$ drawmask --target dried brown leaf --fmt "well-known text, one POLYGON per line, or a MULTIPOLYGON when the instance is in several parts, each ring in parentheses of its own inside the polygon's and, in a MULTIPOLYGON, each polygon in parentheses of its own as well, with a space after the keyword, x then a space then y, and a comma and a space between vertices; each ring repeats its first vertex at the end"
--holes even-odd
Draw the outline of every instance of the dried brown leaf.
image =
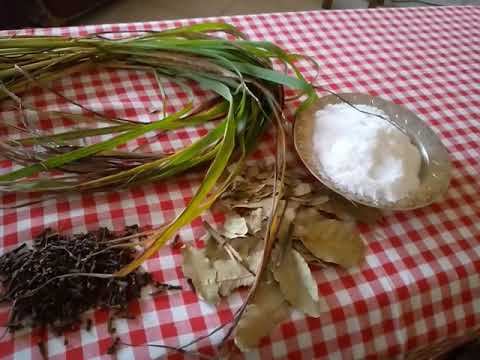
POLYGON ((222 296, 227 296, 235 289, 242 286, 248 286, 252 284, 254 280, 254 276, 236 261, 230 259, 228 260, 218 260, 214 262, 214 266, 217 271, 217 281, 219 284, 219 294, 222 296))
POLYGON ((268 217, 270 214, 272 210, 272 202, 271 198, 267 198, 257 201, 250 202, 242 204, 237 204, 233 206, 233 208, 237 208, 254 209, 261 208, 262 210, 262 215, 264 219, 268 217))
POLYGON ((286 208, 283 214, 283 217, 281 221, 277 235, 278 242, 277 240, 276 246, 272 255, 272 260, 273 264, 278 265, 282 261, 283 255, 291 246, 291 236, 293 232, 293 223, 295 219, 297 210, 299 203, 294 201, 290 201, 287 203, 284 201, 279 204, 281 206, 280 210, 281 212, 286 204, 286 208))
POLYGON ((209 259, 207 258, 204 250, 195 248, 187 244, 182 250, 183 260, 182 268, 185 276, 191 280, 199 297, 205 301, 213 304, 219 301, 218 293, 220 287, 216 281, 216 271, 213 267, 209 259))
POLYGON ((290 232, 290 228, 295 219, 297 214, 297 210, 299 206, 299 203, 294 201, 290 201, 287 203, 283 202, 279 203, 279 206, 282 206, 282 209, 286 204, 286 206, 277 236, 280 242, 285 242, 288 237, 290 232))
POLYGON ((327 262, 335 263, 345 268, 355 266, 361 263, 364 258, 366 247, 358 232, 353 225, 335 220, 329 219, 310 223, 304 223, 299 226, 296 226, 295 231, 296 236, 300 239, 308 250, 315 256, 327 262))
POLYGON ((216 260, 223 259, 229 259, 230 257, 223 247, 219 245, 217 241, 214 238, 214 237, 209 234, 206 241, 205 251, 205 255, 212 263, 216 260))
POLYGON ((289 309, 288 304, 279 288, 278 284, 274 280, 260 282, 255 295, 251 302, 247 307, 240 320, 236 329, 234 341, 238 348, 244 352, 257 346, 263 337, 269 335, 276 326, 289 316, 289 309))
POLYGON ((248 229, 246 219, 240 216, 235 214, 227 216, 223 228, 223 236, 227 237, 227 238, 231 239, 244 236, 248 233, 248 229))
MULTIPOLYGON (((234 246, 236 243, 233 242, 233 240, 240 239, 245 239, 240 237, 232 239, 229 239, 223 236, 217 231, 208 223, 204 222, 204 226, 205 226, 212 239, 216 241, 219 249, 216 250, 211 248, 213 247, 210 241, 207 248, 208 252, 207 256, 210 255, 219 255, 218 253, 221 249, 227 254, 229 258, 243 266, 247 270, 254 275, 254 273, 250 269, 244 258, 237 250, 234 246)), ((249 241, 245 243, 249 248, 252 242, 249 241)), ((220 257, 223 258, 225 254, 221 254, 220 257)), ((244 247, 246 246, 242 243, 238 242, 244 247)), ((247 247, 246 253, 248 254, 249 250, 247 247)))
POLYGON ((321 205, 329 201, 329 196, 327 195, 321 194, 318 194, 314 195, 308 199, 308 205, 314 207, 321 205))
POLYGON ((227 260, 218 260, 213 263, 213 265, 217 272, 217 281, 220 285, 219 292, 221 296, 226 296, 239 287, 252 285, 254 281, 254 276, 250 271, 255 272, 261 259, 262 252, 257 252, 247 257, 245 262, 248 267, 249 271, 243 265, 236 261, 231 259, 227 260))
POLYGON ((300 183, 294 185, 292 191, 293 196, 300 197, 309 194, 311 194, 312 190, 312 185, 309 183, 304 182, 300 182, 300 183))
MULTIPOLYGON (((262 239, 260 239, 255 236, 251 235, 246 235, 248 236, 231 239, 225 238, 225 242, 229 244, 241 257, 245 259, 249 254, 262 239)), ((205 246, 206 257, 213 261, 221 259, 225 260, 231 258, 227 251, 214 239, 214 237, 209 234, 208 238, 206 240, 206 248, 205 246)), ((209 231, 208 227, 206 231, 209 231)))
POLYGON ((316 257, 305 247, 301 241, 294 241, 292 245, 292 246, 304 259, 308 264, 314 264, 318 266, 325 267, 329 266, 328 265, 328 264, 322 260, 316 257))
POLYGON ((294 234, 299 236, 299 232, 308 227, 312 224, 319 222, 326 218, 320 214, 315 208, 307 207, 301 207, 297 212, 295 219, 295 224, 294 234))
POLYGON ((318 204, 317 207, 321 210, 334 215, 340 220, 349 221, 358 221, 367 224, 374 224, 380 221, 382 217, 382 213, 380 210, 352 202, 337 195, 331 195, 328 202, 318 204))
POLYGON ((255 234, 261 230, 262 228, 263 216, 263 212, 262 208, 258 208, 249 212, 249 213, 246 218, 247 226, 249 230, 250 234, 255 234))
POLYGON ((262 239, 252 235, 248 235, 245 237, 238 238, 232 239, 231 238, 230 243, 234 249, 236 249, 239 254, 244 258, 248 258, 246 257, 253 252, 254 252, 256 246, 262 242, 262 239))
POLYGON ((317 285, 315 280, 308 265, 300 253, 293 249, 291 249, 284 254, 281 264, 273 268, 273 273, 275 278, 278 282, 281 290, 288 302, 294 307, 308 315, 317 318, 326 307, 323 300, 319 298, 317 285))

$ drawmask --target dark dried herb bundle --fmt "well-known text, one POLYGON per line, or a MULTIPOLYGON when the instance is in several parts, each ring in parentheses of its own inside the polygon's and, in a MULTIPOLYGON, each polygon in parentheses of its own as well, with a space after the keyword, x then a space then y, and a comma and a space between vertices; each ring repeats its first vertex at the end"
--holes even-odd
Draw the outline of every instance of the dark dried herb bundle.
POLYGON ((55 331, 61 332, 70 328, 80 322, 80 315, 88 309, 100 307, 125 310, 129 301, 139 297, 142 287, 151 282, 149 273, 135 271, 122 278, 113 277, 112 274, 133 260, 135 253, 130 237, 138 232, 138 226, 127 227, 121 234, 115 234, 104 228, 91 232, 69 236, 57 234, 48 229, 36 238, 31 247, 24 244, 0 257, 0 277, 3 287, 0 297, 1 302, 12 302, 12 307, 8 327, 10 331, 26 326, 39 327, 49 327, 55 331))

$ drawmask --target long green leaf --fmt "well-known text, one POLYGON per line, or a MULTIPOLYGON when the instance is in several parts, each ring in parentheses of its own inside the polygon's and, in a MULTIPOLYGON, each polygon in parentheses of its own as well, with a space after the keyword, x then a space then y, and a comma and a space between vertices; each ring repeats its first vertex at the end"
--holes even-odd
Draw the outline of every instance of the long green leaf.
POLYGON ((11 172, 0 176, 0 182, 5 181, 11 181, 26 177, 31 176, 43 171, 48 171, 69 163, 103 151, 110 150, 129 141, 133 140, 146 133, 163 127, 165 124, 172 123, 190 110, 188 107, 166 118, 163 120, 158 122, 140 126, 123 134, 117 136, 111 139, 75 150, 71 152, 52 157, 40 162, 11 172))
POLYGON ((200 205, 213 188, 219 178, 224 172, 227 166, 234 148, 235 142, 235 119, 233 116, 233 103, 227 119, 224 137, 219 150, 216 156, 208 170, 205 177, 196 193, 186 208, 173 222, 169 224, 165 230, 158 234, 151 245, 137 258, 131 263, 118 271, 115 276, 124 276, 134 270, 150 257, 167 241, 173 236, 178 229, 189 223, 203 211, 200 205))

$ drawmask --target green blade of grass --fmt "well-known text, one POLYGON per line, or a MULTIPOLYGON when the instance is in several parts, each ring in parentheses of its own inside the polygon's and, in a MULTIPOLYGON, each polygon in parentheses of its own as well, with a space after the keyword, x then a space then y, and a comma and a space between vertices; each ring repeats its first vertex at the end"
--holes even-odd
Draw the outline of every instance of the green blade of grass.
POLYGON ((167 124, 175 121, 190 110, 190 106, 166 118, 159 122, 144 125, 108 140, 78 149, 68 153, 55 156, 43 161, 11 172, 0 176, 0 181, 11 181, 26 177, 31 176, 43 171, 48 171, 69 163, 106 150, 110 150, 118 146, 136 138, 146 133, 157 129, 167 124))
MULTIPOLYGON (((20 144, 25 145, 30 145, 54 142, 61 143, 70 140, 76 140, 89 137, 101 135, 107 135, 132 130, 144 124, 139 123, 137 124, 127 124, 107 127, 69 131, 57 134, 19 139, 11 141, 11 145, 16 145, 20 144)), ((168 121, 163 124, 164 118, 155 122, 155 130, 172 130, 184 127, 195 126, 207 122, 224 114, 228 107, 227 103, 222 102, 201 113, 183 119, 179 118, 177 122, 168 121)))
POLYGON ((156 170, 158 171, 165 167, 174 166, 183 162, 202 152, 209 145, 220 139, 227 123, 223 122, 205 136, 195 142, 191 145, 184 149, 164 158, 152 161, 146 164, 140 165, 132 169, 123 171, 116 174, 87 182, 79 185, 79 189, 88 189, 90 190, 97 187, 102 187, 109 184, 115 183, 122 180, 131 179, 139 176, 150 170, 156 170))
POLYGON ((201 204, 216 184, 218 179, 224 172, 227 166, 234 148, 235 142, 235 127, 236 129, 235 119, 233 116, 233 103, 232 103, 226 123, 226 127, 221 146, 207 172, 198 190, 188 205, 184 210, 173 222, 169 224, 165 230, 155 236, 151 245, 138 257, 131 263, 118 271, 114 275, 120 277, 124 276, 139 267, 144 261, 150 257, 167 241, 173 236, 178 229, 189 223, 203 211, 201 204))

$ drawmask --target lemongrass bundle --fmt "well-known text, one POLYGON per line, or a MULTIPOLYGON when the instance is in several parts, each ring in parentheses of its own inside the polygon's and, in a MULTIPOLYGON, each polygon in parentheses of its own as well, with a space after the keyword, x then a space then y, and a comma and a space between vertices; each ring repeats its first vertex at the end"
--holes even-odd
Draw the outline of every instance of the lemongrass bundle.
MULTIPOLYGON (((108 119, 115 123, 110 126, 79 129, 48 135, 37 134, 20 139, 0 141, 0 150, 3 155, 24 166, 16 170, 0 175, 0 190, 48 193, 61 193, 89 191, 101 191, 157 181, 202 166, 207 168, 200 186, 185 210, 163 230, 155 235, 151 244, 137 260, 116 275, 128 274, 156 251, 181 227, 187 224, 209 207, 228 186, 241 167, 245 158, 255 147, 261 134, 272 120, 277 130, 277 165, 275 175, 282 184, 283 179, 285 143, 282 125, 285 86, 307 96, 303 106, 316 99, 314 89, 304 78, 294 63, 302 56, 288 53, 270 42, 248 40, 233 26, 221 23, 207 23, 157 32, 149 32, 127 38, 111 39, 96 35, 79 38, 53 37, 24 37, 0 38, 0 99, 10 98, 19 102, 19 95, 32 84, 47 87, 49 82, 67 74, 97 67, 133 69, 153 72, 157 76, 178 81, 193 80, 201 87, 216 94, 216 98, 195 109, 189 104, 182 109, 159 120, 144 124, 120 119, 108 119), (163 132, 206 123, 215 121, 215 127, 190 145, 168 155, 120 151, 117 147, 153 131, 163 132), (73 141, 91 138, 98 135, 112 135, 109 139, 82 146, 72 144, 73 141), (294 76, 275 70, 273 61, 283 64, 294 76), (233 39, 229 40, 211 34, 217 32, 227 33, 233 39), (43 148, 42 152, 33 151, 31 145, 43 148), (58 176, 58 170, 65 175, 58 176)), ((268 237, 273 238, 278 221, 272 216, 268 237)), ((103 114, 94 114, 105 122, 103 114)), ((278 200, 274 198, 273 214, 278 200)))

